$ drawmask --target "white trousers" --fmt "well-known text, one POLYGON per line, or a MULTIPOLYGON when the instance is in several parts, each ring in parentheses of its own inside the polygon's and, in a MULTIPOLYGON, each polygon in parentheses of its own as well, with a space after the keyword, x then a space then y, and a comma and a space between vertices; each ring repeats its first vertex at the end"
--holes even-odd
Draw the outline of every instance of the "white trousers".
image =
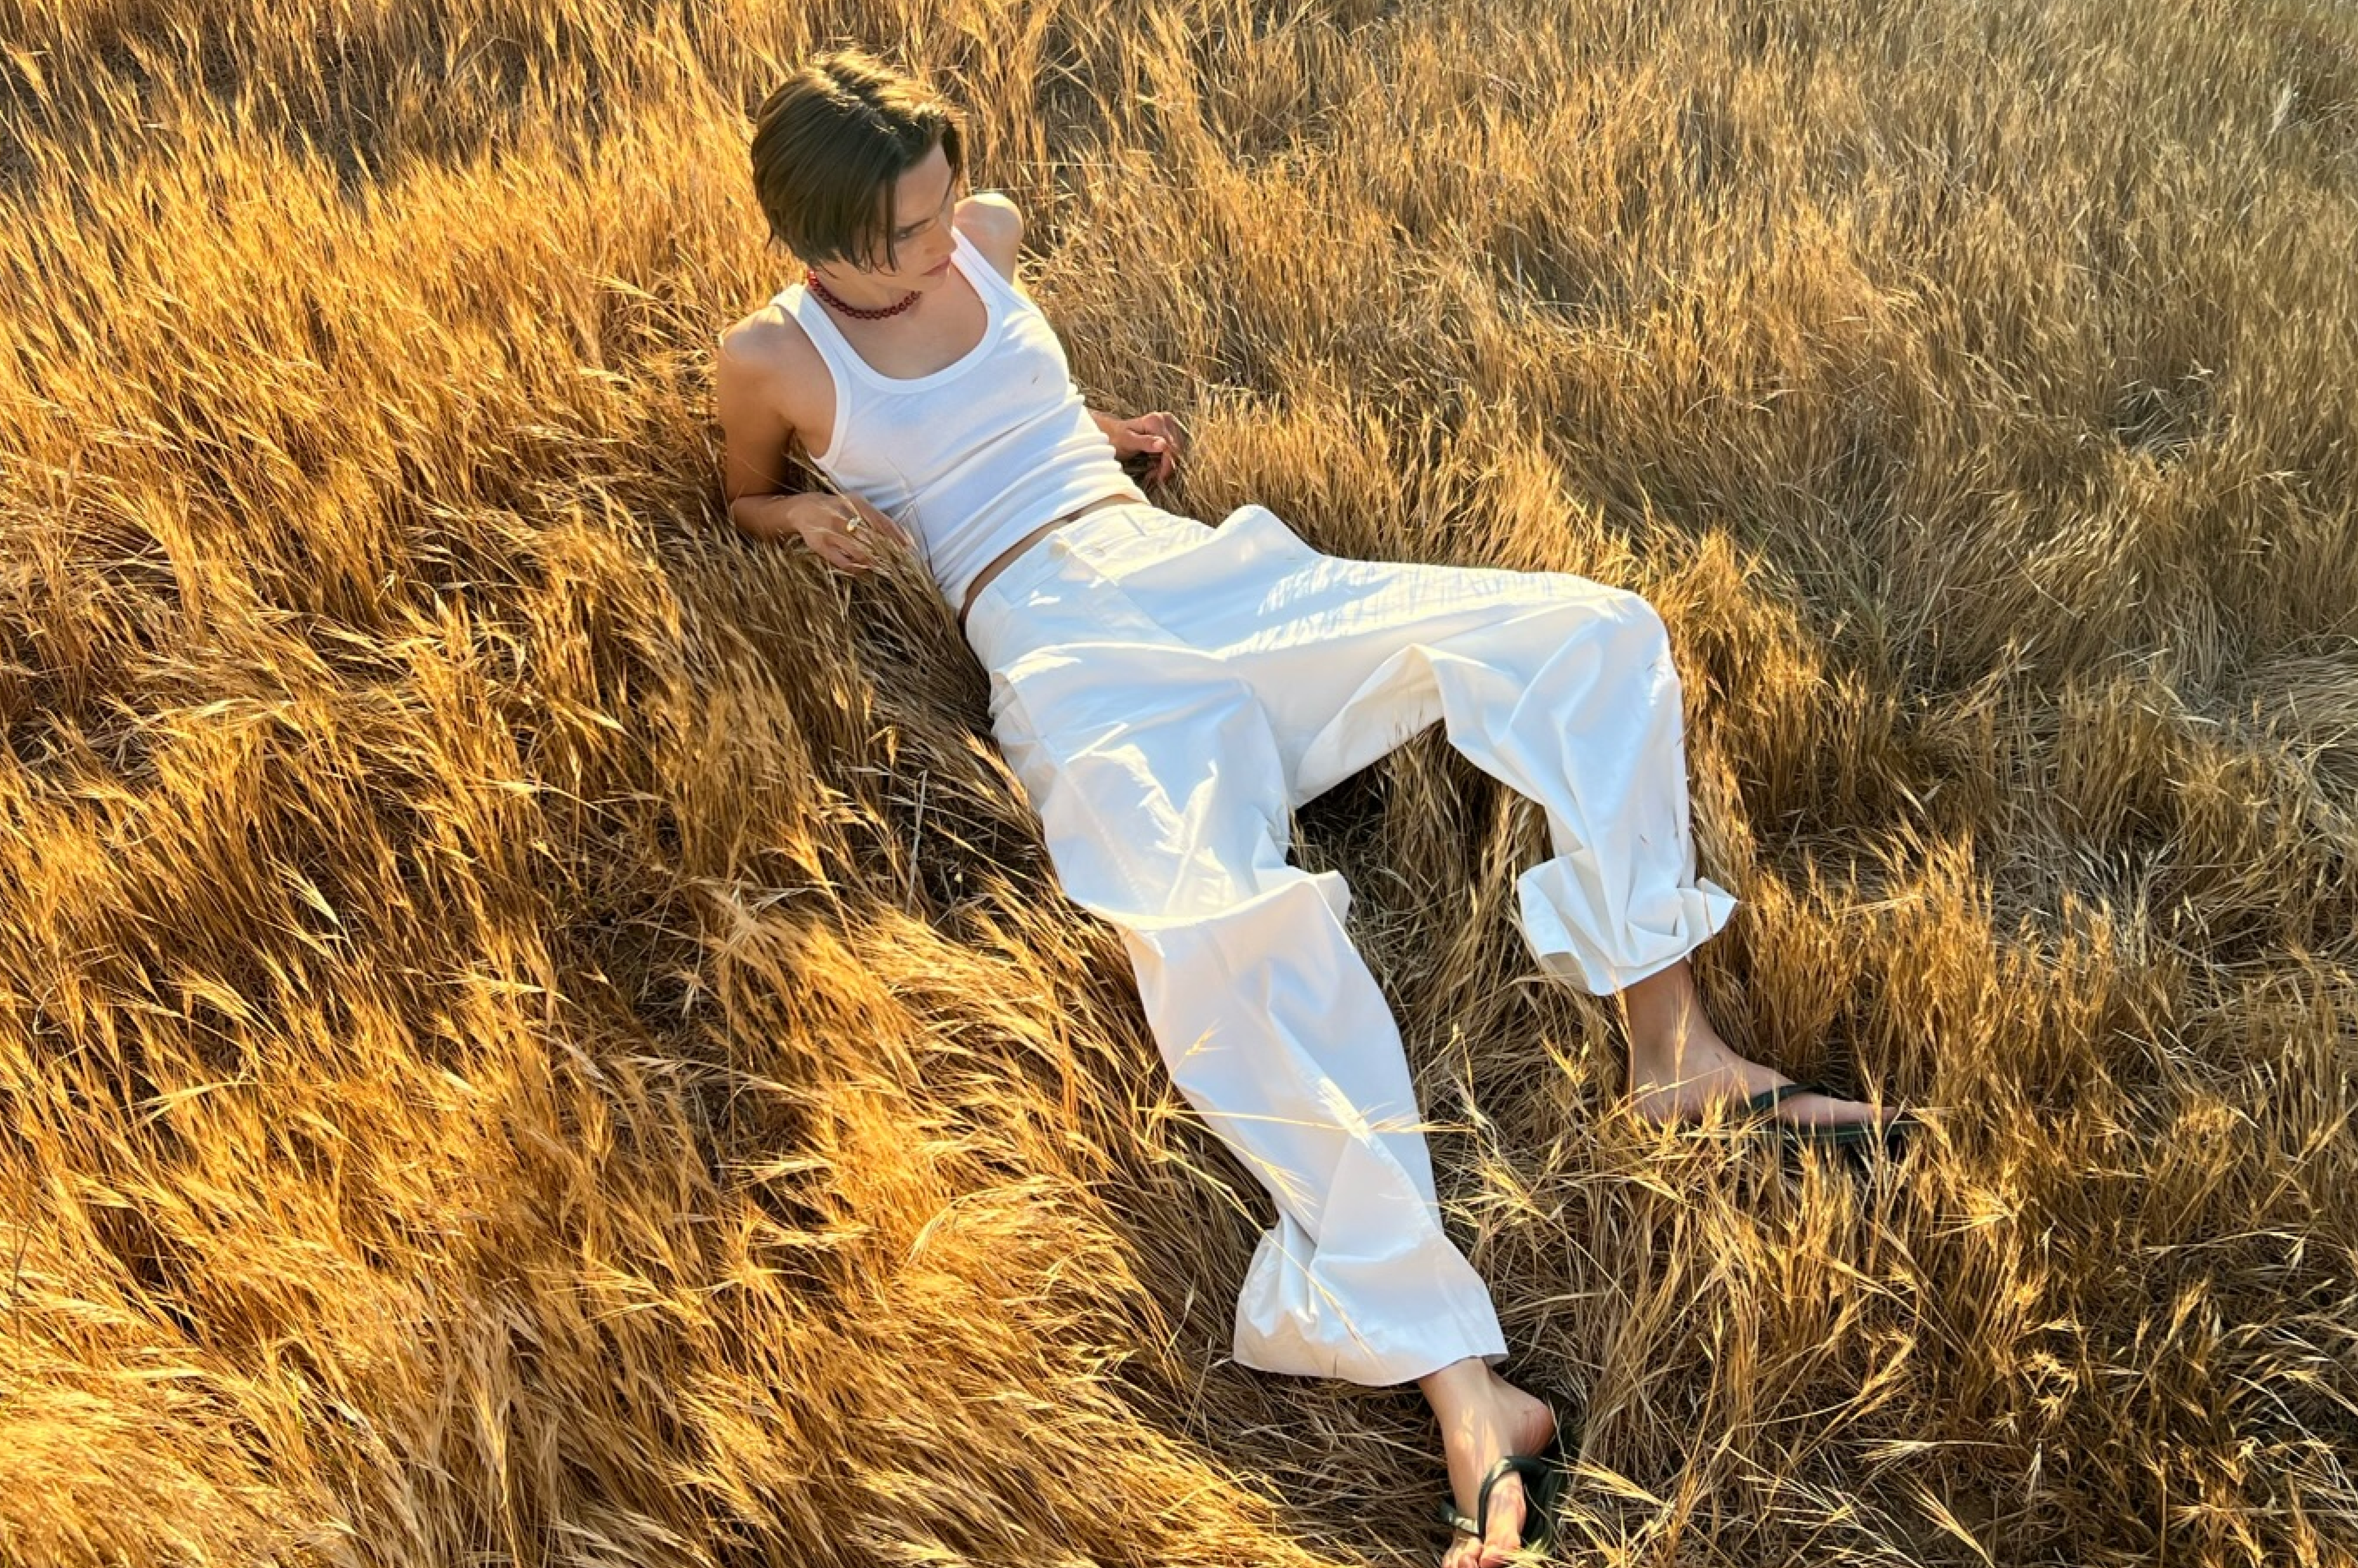
POLYGON ((1502 1361, 1506 1343, 1486 1286, 1445 1233, 1396 1020, 1343 925, 1350 896, 1341 875, 1289 865, 1290 813, 1438 719, 1453 747, 1545 809, 1555 856, 1519 876, 1520 928, 1541 968, 1596 995, 1621 989, 1673 963, 1725 925, 1735 900, 1694 871, 1682 747, 1681 693, 1661 622, 1642 598, 1576 576, 1337 559, 1314 551, 1265 507, 1245 506, 1214 527, 1140 503, 1092 512, 1025 549, 973 601, 966 633, 990 677, 993 732, 1035 812, 1064 892, 1121 930, 1151 1030, 1177 1087, 1269 1191, 1280 1215, 1254 1252, 1235 1315, 1235 1359, 1256 1369, 1389 1386, 1474 1355, 1502 1361))

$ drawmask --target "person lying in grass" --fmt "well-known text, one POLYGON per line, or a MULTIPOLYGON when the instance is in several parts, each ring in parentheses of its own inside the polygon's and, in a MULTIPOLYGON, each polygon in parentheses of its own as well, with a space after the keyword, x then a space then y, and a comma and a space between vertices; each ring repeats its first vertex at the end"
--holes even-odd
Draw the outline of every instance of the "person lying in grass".
POLYGON ((1034 810, 1062 891, 1122 933, 1150 1028, 1177 1087, 1268 1190, 1279 1212, 1250 1262, 1235 1314, 1235 1358, 1267 1371, 1420 1387, 1437 1413, 1451 1483, 1449 1568, 1492 1563, 1546 1532, 1556 1421, 1548 1404, 1498 1375, 1508 1350, 1487 1287, 1444 1232, 1399 1028, 1344 926, 1350 895, 1340 876, 1288 863, 1290 813, 1433 723, 1475 763, 1546 807, 1555 855, 1519 877, 1520 927, 1543 969, 1626 1009, 1633 1110, 1660 1124, 1725 1119, 1784 1143, 1880 1144, 1893 1117, 1738 1056, 1704 1017, 1687 956, 1726 923, 1734 898, 1694 872, 1679 687, 1662 621, 1641 597, 1574 576, 1329 557, 1264 507, 1243 506, 1214 526, 1154 506, 1124 463, 1159 482, 1186 453, 1182 424, 1162 410, 1122 417, 1087 407, 1052 327, 1018 283, 1023 216, 1003 194, 968 192, 960 113, 937 91, 852 49, 812 58, 761 105, 750 149, 754 186, 773 238, 806 265, 802 276, 721 334, 715 379, 730 519, 751 538, 798 545, 841 572, 867 571, 886 550, 917 551, 990 676, 992 732, 1034 810), (827 482, 812 490, 788 482, 796 447, 827 482))

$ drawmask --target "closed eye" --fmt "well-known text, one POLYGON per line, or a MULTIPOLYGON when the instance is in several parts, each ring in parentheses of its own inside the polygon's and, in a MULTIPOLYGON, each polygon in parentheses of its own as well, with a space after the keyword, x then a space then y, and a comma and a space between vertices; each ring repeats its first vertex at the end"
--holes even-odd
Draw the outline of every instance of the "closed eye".
MULTIPOLYGON (((914 237, 936 222, 937 218, 931 218, 897 231, 895 234, 895 243, 914 237)), ((944 208, 946 211, 954 209, 958 189, 957 183, 954 181, 945 196, 944 208)))

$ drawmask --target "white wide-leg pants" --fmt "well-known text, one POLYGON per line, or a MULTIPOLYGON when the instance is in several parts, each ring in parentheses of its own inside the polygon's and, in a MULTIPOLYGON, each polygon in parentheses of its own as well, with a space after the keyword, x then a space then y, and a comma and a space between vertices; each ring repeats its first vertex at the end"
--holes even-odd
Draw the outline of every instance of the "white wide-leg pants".
POLYGON ((1065 893, 1122 931, 1150 1026, 1177 1087, 1272 1195, 1280 1218, 1259 1242, 1235 1313, 1235 1358, 1256 1369, 1389 1386, 1474 1355, 1502 1361, 1506 1344, 1485 1284, 1445 1234, 1397 1022, 1343 925, 1350 895, 1341 876, 1289 865, 1290 813, 1438 719, 1461 753, 1545 809, 1555 855, 1519 877, 1520 927, 1542 968, 1600 995, 1673 964, 1726 923, 1734 898, 1694 874, 1678 685, 1661 622, 1642 598, 1572 575, 1347 560, 1320 555, 1263 506, 1243 506, 1217 528, 1140 503, 1090 513, 1026 549, 974 600, 966 634, 990 676, 993 732, 1041 822, 1065 893))

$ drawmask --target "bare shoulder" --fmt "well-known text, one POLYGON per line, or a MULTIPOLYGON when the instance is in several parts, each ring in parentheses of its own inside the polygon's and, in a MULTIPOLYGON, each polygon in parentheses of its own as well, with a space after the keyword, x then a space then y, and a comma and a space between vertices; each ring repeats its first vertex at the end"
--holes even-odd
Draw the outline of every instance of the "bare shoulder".
POLYGON ((952 222, 1008 279, 1015 276, 1023 231, 1023 215, 1012 200, 1001 191, 979 191, 960 200, 952 222))
POLYGON ((719 335, 718 373, 741 383, 775 378, 796 379, 818 359, 817 351, 802 326, 773 300, 743 316, 719 335))
POLYGON ((719 335, 715 369, 716 391, 725 406, 758 403, 771 406, 790 426, 806 428, 815 410, 807 406, 816 391, 828 384, 824 359, 800 323, 773 300, 744 316, 719 335))
POLYGON ((827 445, 827 433, 835 427, 835 384, 827 369, 827 361, 800 322, 773 301, 739 319, 719 336, 719 351, 713 356, 712 392, 725 453, 722 491, 732 502, 745 495, 762 495, 786 489, 786 455, 796 444, 812 452, 827 445), (805 438, 815 430, 819 438, 805 438))

